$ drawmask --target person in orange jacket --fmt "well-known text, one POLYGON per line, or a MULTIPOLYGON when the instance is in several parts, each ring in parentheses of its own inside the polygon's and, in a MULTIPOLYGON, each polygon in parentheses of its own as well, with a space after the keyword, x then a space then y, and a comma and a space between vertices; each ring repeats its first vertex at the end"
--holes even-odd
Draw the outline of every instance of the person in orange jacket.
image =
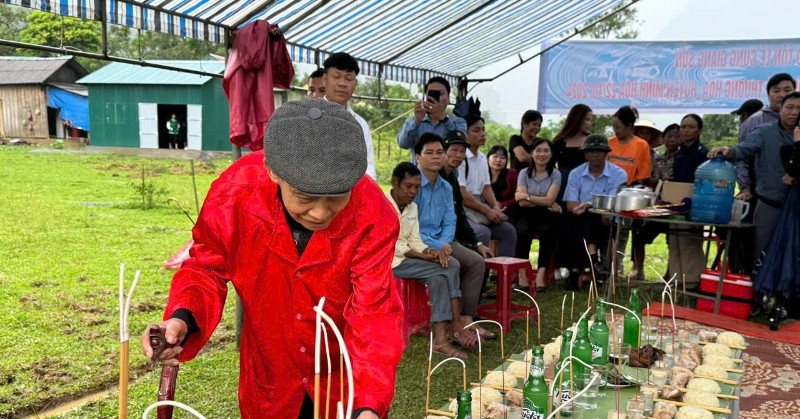
MULTIPOLYGON (((221 317, 230 281, 241 299, 245 313, 240 352, 239 403, 243 418, 304 418, 313 416, 315 306, 323 295, 326 299, 324 310, 344 333, 354 372, 354 419, 386 417, 394 392, 396 368, 402 355, 402 307, 391 268, 399 226, 395 211, 373 179, 366 175, 366 152, 361 129, 353 117, 340 106, 317 98, 287 103, 276 111, 266 130, 264 151, 252 153, 233 164, 212 185, 193 233, 191 256, 174 276, 163 321, 158 323, 169 344, 180 343, 159 355, 163 365, 175 365, 193 359, 208 340, 221 317)), ((331 408, 340 400, 338 362, 333 362, 331 408)), ((147 330, 142 336, 143 353, 150 358, 153 354, 147 330)), ((334 340, 331 345, 331 359, 338 359, 339 347, 334 340)), ((326 377, 323 373, 321 388, 326 388, 326 377)))

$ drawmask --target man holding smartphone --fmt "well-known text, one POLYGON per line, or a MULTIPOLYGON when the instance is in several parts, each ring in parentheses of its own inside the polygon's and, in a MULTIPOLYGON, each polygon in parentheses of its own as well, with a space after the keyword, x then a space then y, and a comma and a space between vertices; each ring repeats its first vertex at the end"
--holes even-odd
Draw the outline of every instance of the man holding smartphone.
POLYGON ((431 77, 424 87, 425 99, 415 103, 414 110, 414 116, 407 119, 397 137, 397 143, 403 149, 411 150, 411 161, 416 162, 413 148, 417 139, 424 133, 434 133, 443 138, 448 131, 458 131, 467 132, 466 121, 460 117, 447 115, 446 110, 449 103, 449 97, 451 89, 449 82, 444 77, 431 77))

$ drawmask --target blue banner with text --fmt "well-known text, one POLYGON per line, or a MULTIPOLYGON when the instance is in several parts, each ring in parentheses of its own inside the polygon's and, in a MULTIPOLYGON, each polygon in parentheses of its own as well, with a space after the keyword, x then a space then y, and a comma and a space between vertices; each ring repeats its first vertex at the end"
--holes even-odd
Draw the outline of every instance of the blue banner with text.
POLYGON ((538 100, 539 111, 549 113, 567 113, 571 106, 580 103, 588 105, 596 113, 612 113, 625 104, 653 113, 727 113, 738 108, 745 100, 754 98, 766 103, 766 82, 772 75, 783 72, 791 74, 796 80, 800 75, 800 39, 776 40, 668 42, 614 41, 572 41, 557 45, 543 54, 541 61, 538 100))

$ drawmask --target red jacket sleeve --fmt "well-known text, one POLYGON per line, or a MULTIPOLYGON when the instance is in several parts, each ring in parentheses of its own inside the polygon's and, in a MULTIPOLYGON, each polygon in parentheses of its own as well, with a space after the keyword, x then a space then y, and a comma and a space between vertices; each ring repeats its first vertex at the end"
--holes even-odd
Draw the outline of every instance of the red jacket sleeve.
POLYGON ((389 203, 383 198, 373 203, 384 221, 373 223, 365 232, 350 269, 353 293, 344 311, 346 321, 345 336, 352 363, 354 374, 354 408, 366 407, 374 409, 382 417, 386 417, 394 392, 396 368, 402 356, 402 327, 403 309, 391 269, 395 243, 399 233, 399 221, 389 203))
POLYGON ((184 308, 191 311, 200 330, 189 336, 184 345, 184 350, 179 357, 182 362, 188 361, 194 358, 207 341, 220 321, 227 294, 227 282, 229 278, 227 259, 227 250, 224 244, 228 242, 219 223, 231 203, 222 197, 226 194, 227 183, 217 179, 212 186, 193 232, 194 244, 190 250, 190 257, 173 277, 170 289, 169 299, 164 316, 165 321, 178 309, 184 308))

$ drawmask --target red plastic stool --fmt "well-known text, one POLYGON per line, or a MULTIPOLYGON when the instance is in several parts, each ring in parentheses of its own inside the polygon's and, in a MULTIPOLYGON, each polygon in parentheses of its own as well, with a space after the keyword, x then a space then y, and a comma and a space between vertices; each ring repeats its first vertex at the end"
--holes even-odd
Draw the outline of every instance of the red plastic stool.
MULTIPOLYGON (((502 325, 504 333, 510 331, 511 320, 524 318, 528 310, 532 310, 532 316, 537 322, 536 310, 531 302, 528 306, 511 303, 511 282, 518 279, 520 269, 525 271, 532 285, 535 278, 533 270, 529 260, 509 257, 496 257, 485 260, 486 268, 496 270, 498 274, 497 279, 497 297, 494 303, 479 306, 477 312, 480 317, 497 321, 502 325)), ((535 286, 530 291, 531 295, 536 299, 535 286)))
POLYGON ((430 334, 431 306, 427 287, 421 283, 413 279, 399 278, 395 277, 396 285, 404 307, 404 317, 403 321, 406 332, 403 337, 403 343, 404 347, 408 347, 408 336, 418 333, 430 334))

